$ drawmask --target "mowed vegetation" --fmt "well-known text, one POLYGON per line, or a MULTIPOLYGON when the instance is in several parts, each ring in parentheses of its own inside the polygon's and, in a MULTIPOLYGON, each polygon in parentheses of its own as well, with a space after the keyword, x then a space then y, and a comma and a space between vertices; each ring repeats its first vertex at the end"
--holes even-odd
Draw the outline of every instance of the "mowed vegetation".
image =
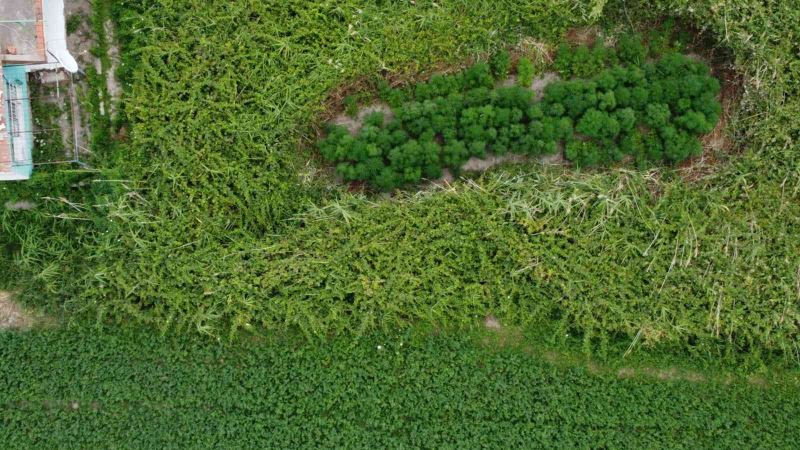
MULTIPOLYGON (((142 323, 163 331, 202 333, 234 339, 240 330, 299 330, 311 339, 337 334, 355 335, 422 322, 470 326, 492 313, 503 323, 552 329, 552 336, 581 335, 587 351, 600 353, 616 342, 717 357, 774 358, 790 366, 798 361, 798 285, 800 278, 800 185, 798 152, 797 11, 786 3, 751 1, 734 6, 682 1, 588 1, 308 2, 278 2, 124 1, 112 6, 124 57, 119 72, 126 90, 118 128, 119 142, 98 157, 97 172, 42 171, 31 184, 3 186, 6 199, 37 198, 40 207, 31 211, 2 210, 4 285, 20 289, 20 299, 103 324, 142 323), (498 170, 444 189, 398 193, 389 198, 349 193, 330 176, 331 170, 313 147, 336 90, 377 76, 393 82, 424 79, 443 68, 463 67, 510 47, 536 61, 535 71, 550 64, 537 48, 556 49, 571 28, 593 25, 613 37, 656 22, 668 15, 702 31, 716 65, 729 60, 741 75, 742 101, 731 106, 724 134, 738 152, 709 151, 689 168, 607 169, 541 168, 538 164, 498 170)), ((584 144, 573 151, 576 161, 594 161, 584 144)), ((568 70, 585 77, 580 65, 568 70)))

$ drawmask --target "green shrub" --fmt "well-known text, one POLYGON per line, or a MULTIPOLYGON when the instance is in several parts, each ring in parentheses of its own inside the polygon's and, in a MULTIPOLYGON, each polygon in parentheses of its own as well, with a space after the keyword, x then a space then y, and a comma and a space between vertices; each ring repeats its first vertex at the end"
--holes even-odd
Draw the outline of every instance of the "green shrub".
POLYGON ((492 57, 490 61, 492 72, 496 80, 503 80, 507 78, 509 71, 511 67, 511 59, 509 53, 505 50, 501 50, 492 57))
POLYGON ((524 57, 519 59, 517 66, 517 82, 518 86, 523 87, 530 87, 532 83, 534 75, 534 67, 533 62, 528 58, 524 57))
POLYGON ((630 108, 624 108, 614 111, 614 117, 620 125, 620 129, 624 132, 628 132, 632 130, 636 124, 637 120, 636 112, 630 108))
POLYGON ((587 78, 592 75, 597 68, 597 62, 596 58, 598 55, 594 54, 586 45, 581 45, 574 49, 571 61, 571 65, 569 71, 570 77, 587 78))
POLYGON ((670 162, 675 163, 682 161, 691 156, 697 156, 701 154, 702 150, 701 144, 697 138, 682 130, 677 129, 672 126, 666 126, 658 130, 663 143, 663 150, 665 158, 670 162))
POLYGON ((571 71, 573 56, 573 52, 569 45, 565 43, 560 43, 557 48, 554 63, 555 68, 562 77, 567 78, 571 76, 571 71))
POLYGON ((629 33, 621 36, 617 44, 617 55, 621 63, 636 66, 640 65, 644 63, 648 52, 647 49, 643 43, 640 35, 629 33))
POLYGON ((355 95, 348 95, 343 100, 345 108, 345 113, 352 118, 355 118, 358 114, 358 97, 355 95))
POLYGON ((590 137, 601 140, 608 140, 616 138, 621 129, 620 123, 610 114, 606 112, 593 109, 589 109, 579 121, 576 127, 576 131, 590 137))
POLYGON ((395 109, 399 107, 405 102, 408 101, 408 95, 404 90, 392 88, 387 81, 381 78, 378 82, 377 89, 379 98, 395 109))
POLYGON ((592 141, 574 141, 567 145, 565 149, 565 157, 569 160, 573 162, 579 167, 587 167, 599 165, 604 159, 601 154, 602 150, 599 145, 592 141))
POLYGON ((464 88, 467 90, 479 88, 483 88, 490 89, 494 87, 494 79, 488 64, 480 62, 472 66, 465 71, 463 76, 464 80, 464 88))
POLYGON ((667 125, 670 120, 671 112, 668 105, 658 103, 654 103, 647 106, 644 119, 644 123, 648 126, 654 129, 659 129, 667 125))

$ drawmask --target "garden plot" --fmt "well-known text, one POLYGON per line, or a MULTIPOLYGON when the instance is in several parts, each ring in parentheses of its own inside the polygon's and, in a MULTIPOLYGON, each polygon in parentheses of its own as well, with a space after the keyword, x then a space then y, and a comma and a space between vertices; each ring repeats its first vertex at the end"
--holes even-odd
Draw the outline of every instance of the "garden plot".
MULTIPOLYGON (((565 160, 560 152, 550 155, 545 155, 534 158, 525 155, 512 153, 500 155, 490 153, 483 157, 472 156, 460 166, 460 171, 467 172, 483 172, 501 164, 530 162, 534 160, 546 165, 559 165, 564 164, 565 160)), ((330 123, 344 127, 352 136, 357 136, 363 127, 365 119, 372 113, 383 113, 385 122, 394 120, 394 113, 391 107, 384 102, 378 102, 361 108, 355 117, 344 112, 337 115, 330 123)), ((531 81, 529 86, 535 100, 541 100, 544 95, 544 89, 551 83, 560 79, 558 74, 554 72, 545 72, 531 81)), ((512 87, 518 85, 518 76, 511 75, 505 80, 497 83, 498 87, 512 87)), ((449 169, 444 169, 441 177, 430 181, 437 182, 451 182, 454 178, 449 169)))
POLYGON ((360 112, 352 101, 346 102, 350 120, 341 115, 330 126, 326 137, 318 143, 324 159, 335 163, 337 174, 346 182, 368 183, 373 188, 385 191, 426 180, 440 180, 450 172, 456 176, 465 171, 483 171, 501 163, 536 160, 560 163, 562 157, 578 168, 627 164, 643 168, 665 164, 676 165, 703 154, 702 138, 717 127, 723 110, 718 97, 722 86, 707 64, 695 57, 675 51, 659 50, 655 56, 638 35, 623 35, 612 48, 598 42, 592 47, 559 45, 553 65, 559 74, 545 73, 534 80, 534 64, 523 57, 516 62, 516 75, 509 77, 512 66, 511 56, 505 50, 495 54, 488 63, 480 62, 458 73, 433 75, 428 81, 404 88, 391 88, 385 83, 377 89, 383 103, 372 105, 360 112))

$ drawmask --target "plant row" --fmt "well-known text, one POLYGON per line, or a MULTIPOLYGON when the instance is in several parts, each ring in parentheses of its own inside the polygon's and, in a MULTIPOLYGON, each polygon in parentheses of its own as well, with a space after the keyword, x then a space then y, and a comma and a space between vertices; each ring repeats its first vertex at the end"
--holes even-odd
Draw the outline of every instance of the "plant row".
POLYGON ((116 333, 70 330, 0 334, 0 397, 3 403, 0 445, 3 449, 104 448, 149 449, 211 448, 220 449, 265 448, 313 449, 424 448, 678 448, 794 448, 800 437, 800 398, 794 385, 753 386, 735 379, 730 384, 704 379, 700 382, 684 381, 682 371, 625 365, 625 378, 601 365, 575 366, 558 351, 552 364, 513 347, 499 337, 438 332, 433 336, 417 332, 372 335, 356 340, 340 338, 317 345, 298 346, 292 341, 261 342, 257 338, 229 347, 184 339, 167 339, 144 332, 116 333), (666 373, 674 380, 657 382, 652 375, 666 373))
POLYGON ((399 90, 382 86, 379 95, 393 107, 390 121, 380 111, 366 115, 359 133, 354 136, 342 126, 330 126, 326 137, 317 144, 324 158, 336 164, 336 172, 347 181, 364 181, 381 190, 389 190, 403 185, 440 177, 445 167, 458 174, 462 165, 471 157, 484 158, 487 153, 502 155, 509 152, 534 156, 553 154, 564 148, 565 157, 579 167, 606 165, 621 161, 627 157, 640 166, 664 163, 677 163, 702 152, 698 136, 713 130, 722 109, 717 97, 720 90, 719 81, 711 76, 708 66, 685 55, 670 53, 653 62, 646 62, 647 50, 639 39, 620 39, 619 49, 596 46, 591 52, 585 47, 559 48, 556 66, 565 79, 547 85, 542 101, 533 101, 533 91, 528 88, 533 69, 528 60, 521 60, 516 71, 527 86, 495 87, 509 73, 510 61, 506 53, 497 54, 489 63, 479 63, 457 74, 437 75, 411 89, 399 90))

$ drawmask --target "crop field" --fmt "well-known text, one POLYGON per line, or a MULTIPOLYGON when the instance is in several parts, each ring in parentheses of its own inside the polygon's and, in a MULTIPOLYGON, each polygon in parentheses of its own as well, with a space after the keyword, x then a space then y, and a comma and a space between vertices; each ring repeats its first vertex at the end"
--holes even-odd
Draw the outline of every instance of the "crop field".
MULTIPOLYGON (((31 210, 0 208, 0 286, 24 306, 58 319, 44 329, 0 333, 0 443, 3 448, 351 447, 790 448, 797 441, 800 356, 800 6, 782 1, 633 0, 261 1, 126 0, 96 2, 91 24, 100 35, 113 24, 121 97, 113 119, 100 108, 92 117, 92 168, 42 167, 29 182, 0 184, 0 203, 33 202, 31 210), (690 365, 702 380, 623 376, 629 366, 690 365), (518 345, 485 346, 474 335, 519 329, 518 345), (581 363, 559 365, 524 346, 569 352, 581 363), (615 369, 596 372, 584 363, 587 358, 615 369)), ((86 103, 111 102, 108 92, 96 88, 86 103)), ((97 53, 107 54, 112 43, 103 37, 97 53)))
POLYGON ((549 363, 514 348, 494 350, 478 346, 469 337, 424 337, 411 334, 373 336, 373 342, 340 340, 289 352, 282 342, 226 348, 215 344, 160 339, 147 332, 127 335, 71 332, 40 332, 35 335, 0 335, 0 358, 0 378, 18 391, 3 390, 0 441, 8 448, 557 448, 793 448, 800 435, 796 417, 800 410, 797 388, 757 387, 745 382, 721 383, 708 380, 619 377, 616 372, 597 373, 598 369, 549 363))

